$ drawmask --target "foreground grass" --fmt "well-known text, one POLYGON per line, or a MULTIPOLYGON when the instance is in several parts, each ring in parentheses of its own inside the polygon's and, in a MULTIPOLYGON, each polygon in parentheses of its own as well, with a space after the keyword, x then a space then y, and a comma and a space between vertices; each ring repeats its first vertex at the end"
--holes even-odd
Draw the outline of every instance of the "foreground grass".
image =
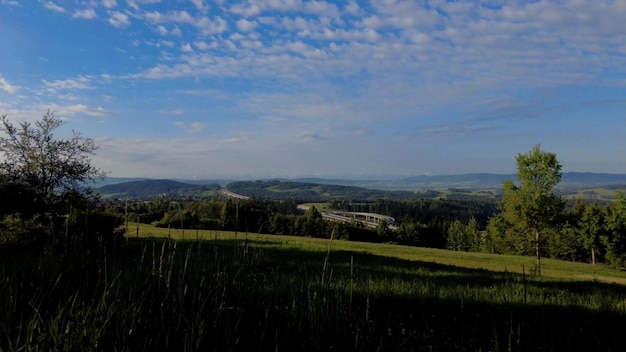
MULTIPOLYGON (((536 277, 516 273, 528 258, 476 255, 385 245, 236 233, 185 231, 185 241, 175 240, 183 232, 142 226, 138 238, 128 238, 114 246, 81 249, 57 247, 0 249, 0 350, 160 351, 175 350, 252 351, 282 350, 317 351, 523 351, 626 350, 626 343, 620 335, 626 319, 626 286, 580 279, 591 266, 570 268, 569 263, 546 262, 558 276, 536 277)), ((602 276, 620 278, 621 274, 603 268, 602 276)))

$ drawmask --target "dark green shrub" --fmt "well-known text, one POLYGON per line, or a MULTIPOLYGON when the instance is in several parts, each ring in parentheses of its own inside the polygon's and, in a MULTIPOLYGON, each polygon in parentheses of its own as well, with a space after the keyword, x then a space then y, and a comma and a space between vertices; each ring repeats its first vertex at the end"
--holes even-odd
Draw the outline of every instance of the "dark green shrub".
POLYGON ((67 245, 75 245, 100 246, 116 242, 124 236, 125 232, 123 217, 119 215, 100 211, 92 211, 73 211, 63 217, 58 218, 54 226, 55 230, 54 238, 55 242, 65 243, 67 245))
POLYGON ((41 224, 36 218, 26 220, 22 218, 21 214, 17 213, 12 213, 14 214, 5 215, 0 222, 0 245, 7 244, 24 244, 31 243, 43 237, 45 233, 44 227, 41 224))

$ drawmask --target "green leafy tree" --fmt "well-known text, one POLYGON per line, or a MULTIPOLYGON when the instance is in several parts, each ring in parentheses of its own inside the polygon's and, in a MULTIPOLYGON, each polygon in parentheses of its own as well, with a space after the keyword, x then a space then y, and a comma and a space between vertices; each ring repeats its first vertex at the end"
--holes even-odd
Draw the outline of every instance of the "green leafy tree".
POLYGON ((87 183, 94 181, 105 176, 104 172, 91 164, 90 155, 93 155, 97 148, 93 139, 84 137, 80 134, 73 131, 70 138, 57 138, 53 133, 63 125, 64 121, 55 117, 54 112, 48 111, 42 118, 34 123, 23 122, 16 126, 11 123, 5 114, 0 119, 0 154, 4 160, 0 163, 0 172, 6 182, 27 189, 34 194, 35 202, 45 204, 50 212, 54 206, 67 204, 68 200, 82 200, 86 195, 84 188, 87 183))
POLYGON ((481 234, 479 230, 479 226, 478 222, 476 218, 472 217, 466 226, 466 236, 467 250, 469 251, 478 252, 482 250, 483 244, 483 240, 481 234))
POLYGON ((583 214, 585 213, 586 205, 584 199, 578 198, 570 209, 564 213, 562 227, 547 238, 547 250, 551 258, 575 261, 579 261, 586 256, 581 233, 581 227, 583 214))
POLYGON ((376 227, 376 232, 381 239, 381 240, 385 241, 390 240, 393 234, 393 233, 389 227, 389 225, 387 221, 380 219, 376 227))
POLYGON ((323 218, 321 213, 317 210, 315 206, 311 206, 303 216, 298 217, 295 223, 296 231, 299 235, 303 236, 312 237, 323 237, 329 235, 326 222, 323 218))
POLYGON ((482 244, 482 239, 479 231, 477 219, 472 217, 466 225, 459 220, 454 220, 448 228, 446 246, 449 249, 456 251, 471 251, 475 252, 480 251, 482 244))
POLYGON ((503 183, 503 215, 505 220, 517 234, 531 236, 536 258, 536 273, 541 276, 541 261, 542 251, 541 247, 546 235, 558 228, 564 209, 564 203, 562 199, 553 193, 553 189, 561 180, 561 165, 557 159, 556 154, 542 151, 540 145, 536 145, 531 151, 525 154, 518 154, 516 158, 519 186, 509 179, 503 183))
POLYGON ((579 223, 579 235, 582 249, 588 254, 592 264, 596 263, 602 244, 601 239, 606 237, 607 229, 605 212, 598 204, 593 203, 585 208, 579 223))
POLYGON ((465 230, 465 226, 460 220, 456 220, 451 223, 448 229, 447 233, 446 248, 455 251, 459 251, 463 250, 464 244, 465 230))
POLYGON ((608 263, 616 267, 624 267, 626 264, 626 195, 622 192, 620 192, 616 201, 606 208, 606 226, 607 232, 601 237, 601 241, 606 247, 606 259, 608 263))

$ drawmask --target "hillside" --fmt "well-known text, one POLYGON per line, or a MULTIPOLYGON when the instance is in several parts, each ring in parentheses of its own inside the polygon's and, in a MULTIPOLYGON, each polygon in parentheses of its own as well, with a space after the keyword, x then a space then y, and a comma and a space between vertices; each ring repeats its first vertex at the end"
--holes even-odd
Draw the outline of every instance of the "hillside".
POLYGON ((225 187, 230 191, 239 194, 261 198, 284 199, 296 199, 310 201, 323 201, 332 199, 343 198, 362 200, 385 199, 407 199, 414 198, 419 195, 423 197, 428 196, 437 196, 438 192, 424 192, 418 193, 411 191, 395 191, 375 190, 352 186, 329 184, 298 182, 273 180, 271 181, 239 181, 230 183, 225 187))
MULTIPOLYGON (((440 190, 445 190, 452 188, 471 190, 500 189, 504 180, 516 180, 516 174, 471 173, 473 174, 443 175, 420 175, 396 179, 380 180, 356 180, 311 178, 299 178, 292 181, 325 184, 331 184, 360 187, 369 189, 392 190, 413 190, 417 189, 440 190)), ((557 188, 561 189, 582 188, 589 188, 609 186, 626 188, 626 174, 616 174, 581 172, 565 172, 557 188)))
POLYGON ((141 198, 161 196, 177 197, 206 196, 217 193, 221 190, 221 186, 217 184, 192 184, 169 180, 140 180, 136 181, 132 181, 106 185, 95 189, 96 192, 107 198, 141 198))
MULTIPOLYGON (((106 198, 121 198, 152 197, 164 195, 176 197, 200 197, 215 196, 223 187, 235 193, 263 198, 282 199, 290 198, 310 201, 343 198, 366 200, 379 199, 403 199, 419 197, 424 198, 442 197, 458 199, 482 199, 497 196, 504 180, 509 179, 515 180, 516 174, 495 174, 481 173, 472 174, 434 176, 424 175, 392 180, 359 180, 312 178, 284 179, 250 181, 202 180, 156 180, 148 179, 114 183, 110 181, 94 190, 106 198)), ((626 174, 615 174, 565 172, 561 182, 557 187, 557 192, 561 195, 572 198, 580 197, 594 199, 609 200, 614 198, 617 191, 626 189, 626 174)))

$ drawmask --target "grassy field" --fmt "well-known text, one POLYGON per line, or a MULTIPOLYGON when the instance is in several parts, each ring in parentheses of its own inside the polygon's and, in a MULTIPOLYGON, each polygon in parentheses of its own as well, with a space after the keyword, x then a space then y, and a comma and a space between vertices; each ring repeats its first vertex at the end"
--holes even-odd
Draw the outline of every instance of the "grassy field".
MULTIPOLYGON (((464 252, 456 252, 445 250, 385 244, 347 241, 293 236, 284 236, 249 234, 224 231, 204 231, 157 228, 151 225, 145 224, 129 223, 129 236, 164 238, 195 240, 223 240, 248 239, 252 243, 271 247, 287 249, 297 249, 315 252, 338 251, 348 251, 412 261, 420 261, 454 266, 470 269, 480 269, 497 272, 508 272, 520 274, 534 272, 535 264, 535 257, 464 252)), ((598 281, 602 282, 626 284, 626 272, 613 269, 603 265, 596 265, 548 259, 542 259, 542 273, 544 277, 565 280, 598 281)))
POLYGON ((0 350, 155 351, 471 351, 624 351, 626 344, 621 334, 626 320, 626 290, 624 273, 603 267, 546 260, 542 277, 531 276, 533 258, 462 253, 390 245, 240 233, 160 229, 145 225, 129 224, 130 236, 115 245, 79 249, 60 246, 36 248, 0 248, 0 350))
POLYGON ((568 193, 564 195, 564 198, 572 200, 578 199, 582 199, 592 201, 612 202, 617 199, 618 193, 623 190, 618 189, 598 188, 593 188, 591 189, 583 189, 568 193))

